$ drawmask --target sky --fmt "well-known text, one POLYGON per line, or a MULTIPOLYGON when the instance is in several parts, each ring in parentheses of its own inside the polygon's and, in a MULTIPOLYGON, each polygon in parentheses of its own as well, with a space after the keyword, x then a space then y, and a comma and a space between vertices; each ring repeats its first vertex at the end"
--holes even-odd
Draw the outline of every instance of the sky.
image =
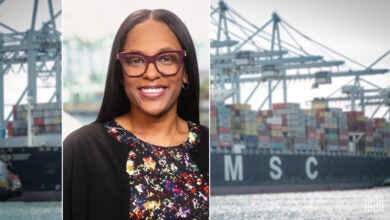
MULTIPOLYGON (((254 1, 250 0, 225 0, 226 4, 234 10, 253 23, 259 26, 264 24, 270 19, 273 12, 277 12, 283 20, 285 20, 299 30, 312 38, 330 47, 335 50, 344 54, 367 65, 371 64, 374 60, 390 49, 390 2, 387 0, 357 0, 355 1, 345 0, 258 0, 254 1)), ((218 0, 211 0, 211 5, 217 5, 218 0)), ((387 64, 389 67, 390 61, 387 64)))
POLYGON ((64 39, 73 36, 82 36, 90 39, 94 39, 115 33, 124 19, 132 12, 139 9, 150 9, 165 8, 177 14, 184 22, 188 27, 194 40, 199 41, 208 40, 208 23, 209 19, 208 15, 209 5, 207 1, 201 1, 155 0, 115 0, 107 1, 85 0, 81 1, 73 0, 65 0, 63 4, 64 15, 63 19, 64 29, 64 39))
MULTIPOLYGON (((258 27, 262 26, 271 19, 272 12, 275 12, 285 21, 306 35, 318 42, 366 66, 368 66, 385 53, 390 50, 390 2, 386 0, 359 1, 337 0, 260 0, 255 1, 247 0, 225 0, 225 3, 233 10, 258 27)), ((288 82, 288 102, 300 102, 302 107, 306 108, 310 107, 309 102, 313 97, 326 97, 348 82, 352 78, 334 78, 332 85, 326 86, 320 86, 320 89, 311 90, 312 81, 288 82)), ((389 74, 385 75, 364 77, 368 80, 384 88, 390 87, 390 81, 389 74)), ((266 87, 260 87, 251 100, 252 108, 257 109, 267 92, 266 87)), ((376 65, 373 67, 390 69, 390 54, 376 65)), ((255 84, 242 85, 243 96, 242 101, 244 101, 250 90, 255 84)), ((350 69, 357 70, 362 68, 347 61, 345 68, 350 69)), ((274 97, 274 101, 281 102, 281 90, 277 89, 278 96, 274 97)), ((215 28, 211 28, 211 38, 216 38, 215 28)), ((218 6, 218 0, 211 0, 211 3, 214 8, 218 6)), ((337 103, 337 107, 343 107, 349 103, 337 103)), ((289 37, 284 35, 281 39, 286 39, 289 37)))

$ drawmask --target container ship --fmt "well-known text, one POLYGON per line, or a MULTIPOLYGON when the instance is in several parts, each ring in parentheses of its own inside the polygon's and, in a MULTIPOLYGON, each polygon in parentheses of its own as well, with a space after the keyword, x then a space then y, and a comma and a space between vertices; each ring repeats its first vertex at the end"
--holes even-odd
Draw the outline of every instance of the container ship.
POLYGON ((366 188, 380 185, 390 178, 390 123, 383 118, 370 119, 359 111, 344 111, 338 108, 330 108, 327 101, 320 99, 314 99, 311 104, 311 109, 302 109, 298 103, 275 103, 270 110, 252 111, 250 104, 237 104, 227 105, 223 103, 212 103, 210 111, 211 177, 212 195, 300 191, 366 188))
POLYGON ((13 120, 8 122, 6 132, 0 140, 0 159, 7 165, 7 169, 18 176, 22 185, 22 195, 11 199, 11 200, 34 201, 46 200, 57 201, 61 200, 61 104, 55 103, 40 103, 32 105, 14 105, 12 110, 13 120), (30 133, 28 127, 32 128, 30 133))

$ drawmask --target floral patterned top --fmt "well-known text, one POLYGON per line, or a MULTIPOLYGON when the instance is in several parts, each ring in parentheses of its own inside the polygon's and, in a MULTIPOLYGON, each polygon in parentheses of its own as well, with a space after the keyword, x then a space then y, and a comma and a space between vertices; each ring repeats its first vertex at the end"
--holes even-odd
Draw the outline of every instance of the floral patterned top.
POLYGON ((113 136, 120 142, 130 145, 131 148, 127 160, 126 170, 129 175, 130 197, 130 204, 129 211, 130 219, 201 219, 208 215, 209 209, 208 203, 209 186, 208 179, 201 174, 198 167, 189 156, 189 150, 194 147, 199 143, 199 137, 200 129, 198 125, 189 121, 189 136, 184 142, 177 146, 165 147, 153 145, 143 141, 121 126, 113 120, 103 123, 109 134, 113 136))

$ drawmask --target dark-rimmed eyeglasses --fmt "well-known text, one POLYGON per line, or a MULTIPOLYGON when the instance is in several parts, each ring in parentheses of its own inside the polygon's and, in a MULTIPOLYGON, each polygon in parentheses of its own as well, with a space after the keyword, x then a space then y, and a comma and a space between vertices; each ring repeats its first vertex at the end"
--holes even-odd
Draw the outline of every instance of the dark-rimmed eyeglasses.
POLYGON ((174 75, 180 70, 183 60, 186 55, 186 50, 170 50, 166 51, 160 52, 152 56, 148 56, 138 52, 122 52, 117 54, 117 58, 120 62, 124 73, 130 77, 140 77, 146 72, 148 67, 150 63, 153 63, 157 71, 164 76, 169 76, 174 75))

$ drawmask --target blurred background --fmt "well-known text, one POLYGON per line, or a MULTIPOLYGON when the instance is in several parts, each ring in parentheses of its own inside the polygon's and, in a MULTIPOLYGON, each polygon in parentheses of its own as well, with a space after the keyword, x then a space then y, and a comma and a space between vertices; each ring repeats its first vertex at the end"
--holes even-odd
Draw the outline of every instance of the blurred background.
POLYGON ((63 51, 63 100, 64 118, 68 118, 68 114, 77 120, 64 120, 63 127, 64 138, 70 131, 84 124, 88 124, 95 120, 101 103, 103 94, 108 65, 110 51, 115 34, 121 23, 129 14, 136 10, 145 8, 150 9, 165 8, 175 13, 183 20, 190 32, 195 43, 198 59, 200 72, 201 92, 201 123, 208 126, 208 109, 209 103, 208 99, 209 75, 209 3, 206 1, 203 3, 192 1, 187 2, 181 1, 139 1, 117 0, 108 2, 88 0, 84 1, 69 0, 63 2, 63 28, 64 32, 63 51))

